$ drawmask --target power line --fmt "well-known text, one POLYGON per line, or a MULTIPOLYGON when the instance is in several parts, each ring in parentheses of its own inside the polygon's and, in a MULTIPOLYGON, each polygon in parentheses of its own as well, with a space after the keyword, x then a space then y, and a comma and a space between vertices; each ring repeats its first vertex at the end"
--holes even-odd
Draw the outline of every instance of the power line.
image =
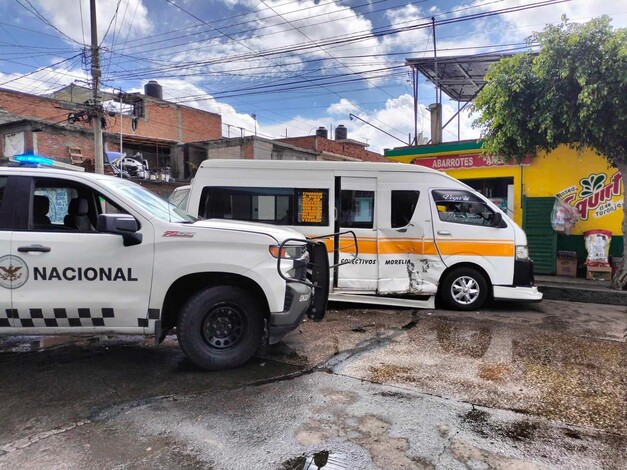
MULTIPOLYGON (((195 68, 238 61, 267 59, 300 52, 310 51, 315 48, 349 44, 374 38, 378 38, 403 32, 412 31, 431 27, 431 21, 407 26, 382 28, 371 32, 337 36, 320 41, 318 45, 308 44, 300 44, 293 46, 255 51, 251 54, 245 54, 233 55, 227 59, 222 58, 190 62, 185 64, 175 63, 167 67, 148 69, 141 69, 130 74, 120 74, 115 78, 122 79, 145 77, 147 73, 153 75, 175 70, 179 72, 186 69, 195 68)), ((536 3, 468 15, 441 20, 437 25, 442 26, 514 12, 572 1, 570 0, 545 0, 536 3)), ((247 49, 252 50, 248 46, 242 45, 247 49)))
MULTIPOLYGON (((0 87, 2 87, 8 84, 18 80, 32 75, 45 69, 41 68, 28 73, 19 76, 4 82, 0 83, 0 87)), ((74 59, 81 56, 81 54, 77 54, 69 58, 61 60, 46 67, 45 68, 48 68, 56 66, 64 63, 74 59)))
POLYGON ((28 5, 28 7, 21 2, 21 0, 15 0, 18 4, 31 13, 39 19, 45 24, 52 28, 64 37, 70 41, 75 43, 81 46, 81 44, 60 30, 56 27, 35 8, 29 0, 25 0, 28 5))

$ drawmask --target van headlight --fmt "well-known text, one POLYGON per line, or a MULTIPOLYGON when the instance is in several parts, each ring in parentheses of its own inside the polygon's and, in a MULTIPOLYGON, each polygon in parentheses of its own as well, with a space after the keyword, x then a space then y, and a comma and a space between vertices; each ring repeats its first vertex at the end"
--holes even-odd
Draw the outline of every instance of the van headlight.
POLYGON ((517 245, 516 248, 516 260, 521 260, 521 261, 530 259, 529 258, 529 254, 527 245, 517 245))

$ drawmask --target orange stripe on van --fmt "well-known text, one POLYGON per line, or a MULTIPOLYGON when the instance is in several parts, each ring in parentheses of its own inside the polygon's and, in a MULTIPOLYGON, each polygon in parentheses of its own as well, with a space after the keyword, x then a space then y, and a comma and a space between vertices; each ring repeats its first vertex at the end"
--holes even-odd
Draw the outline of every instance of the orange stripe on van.
MULTIPOLYGON (((470 256, 514 256, 515 251, 514 242, 510 240, 498 241, 481 239, 439 240, 437 246, 433 239, 392 238, 382 239, 359 237, 358 242, 358 253, 373 255, 413 254, 438 255, 438 247, 443 256, 461 255, 470 256)), ((354 241, 352 237, 340 239, 341 253, 355 253, 354 241)), ((323 239, 328 251, 333 251, 334 243, 332 239, 323 239)))
POLYGON ((435 244, 433 240, 425 239, 423 243, 422 239, 383 239, 379 241, 379 254, 385 255, 392 254, 401 254, 405 253, 416 254, 437 255, 437 252, 435 244))
POLYGON ((513 257, 515 253, 515 248, 513 242, 492 242, 470 241, 448 240, 439 240, 437 245, 442 256, 464 255, 469 256, 494 256, 513 257))

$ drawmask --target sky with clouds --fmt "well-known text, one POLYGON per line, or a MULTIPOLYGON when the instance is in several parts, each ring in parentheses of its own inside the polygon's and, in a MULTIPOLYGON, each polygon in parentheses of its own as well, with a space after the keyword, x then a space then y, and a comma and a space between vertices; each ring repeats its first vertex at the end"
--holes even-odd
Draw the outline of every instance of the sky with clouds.
MULTIPOLYGON (((373 0, 97 0, 97 15, 103 89, 131 92, 142 91, 147 80, 157 80, 163 87, 164 99, 222 114, 224 137, 256 134, 270 138, 310 135, 321 125, 330 130, 343 123, 348 129, 349 138, 368 143, 373 151, 400 146, 414 136, 414 111, 410 68, 405 65, 405 58, 433 57, 433 31, 430 20, 434 17, 438 56, 524 50, 526 37, 565 16, 577 23, 605 14, 611 17, 616 28, 627 25, 627 3, 607 0, 373 0)), ((43 95, 73 82, 88 87, 90 74, 89 49, 90 39, 89 0, 0 0, 0 87, 43 95)), ((422 78, 419 83, 418 132, 429 138, 430 130, 428 105, 435 100, 435 89, 422 78)), ((467 113, 462 112, 458 135, 458 125, 447 126, 442 136, 445 141, 478 137, 467 113)), ((444 123, 457 111, 457 103, 443 97, 444 123)))

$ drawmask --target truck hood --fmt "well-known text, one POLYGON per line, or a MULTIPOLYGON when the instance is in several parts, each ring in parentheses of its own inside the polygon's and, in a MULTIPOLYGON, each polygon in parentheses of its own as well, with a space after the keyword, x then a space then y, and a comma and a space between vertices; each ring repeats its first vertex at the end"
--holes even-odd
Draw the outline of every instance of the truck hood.
POLYGON ((212 229, 236 231, 263 234, 272 237, 279 243, 287 239, 294 238, 300 240, 306 239, 302 234, 292 229, 277 226, 269 224, 221 219, 205 219, 186 226, 191 228, 206 229, 212 229))

